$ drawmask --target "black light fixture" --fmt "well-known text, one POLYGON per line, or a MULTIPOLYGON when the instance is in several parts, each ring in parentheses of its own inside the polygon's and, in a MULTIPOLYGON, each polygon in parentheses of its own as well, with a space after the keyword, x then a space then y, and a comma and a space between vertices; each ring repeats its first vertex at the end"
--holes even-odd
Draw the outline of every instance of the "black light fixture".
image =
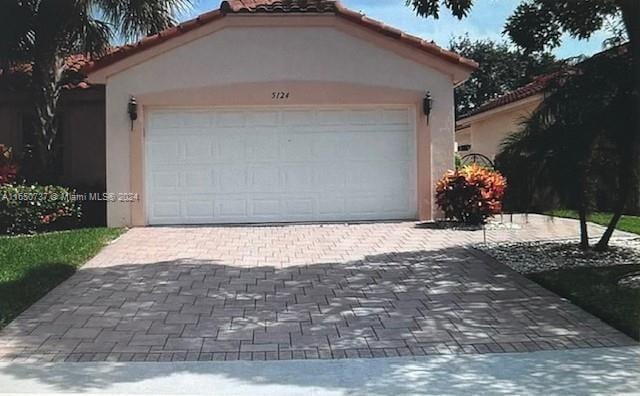
POLYGON ((427 118, 427 122, 429 122, 429 120, 430 114, 432 110, 433 100, 430 92, 428 91, 427 91, 423 100, 423 112, 424 114, 427 118))
POLYGON ((133 129, 133 122, 138 119, 138 114, 137 107, 138 107, 136 98, 132 95, 129 100, 127 108, 129 117, 131 121, 131 129, 133 129))

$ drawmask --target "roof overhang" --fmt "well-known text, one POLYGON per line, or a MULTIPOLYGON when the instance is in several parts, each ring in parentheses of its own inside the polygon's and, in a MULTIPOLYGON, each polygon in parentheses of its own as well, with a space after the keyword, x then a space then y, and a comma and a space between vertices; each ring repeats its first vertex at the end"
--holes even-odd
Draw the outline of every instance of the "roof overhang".
POLYGON ((123 46, 102 58, 87 65, 84 71, 89 75, 89 80, 95 83, 105 83, 107 77, 143 62, 159 54, 228 27, 273 25, 273 21, 277 21, 277 26, 332 26, 391 49, 398 54, 439 70, 451 76, 453 84, 461 84, 478 67, 477 63, 417 37, 412 36, 346 8, 336 1, 335 12, 235 12, 226 11, 223 1, 223 8, 203 14, 196 18, 142 40, 135 44, 123 46))
POLYGON ((460 131, 469 127, 474 123, 483 121, 496 115, 499 114, 515 110, 533 103, 544 101, 544 93, 539 93, 529 97, 480 113, 461 119, 456 121, 456 132, 460 131))

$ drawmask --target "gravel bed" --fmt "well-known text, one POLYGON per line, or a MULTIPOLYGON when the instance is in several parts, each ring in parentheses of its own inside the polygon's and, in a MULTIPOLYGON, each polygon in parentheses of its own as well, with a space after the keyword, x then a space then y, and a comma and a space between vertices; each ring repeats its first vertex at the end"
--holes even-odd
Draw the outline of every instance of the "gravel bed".
POLYGON ((566 268, 589 267, 601 267, 632 264, 640 264, 640 238, 620 238, 612 240, 610 249, 605 252, 584 251, 579 248, 577 240, 522 242, 511 242, 489 243, 474 246, 522 274, 528 274, 566 268))

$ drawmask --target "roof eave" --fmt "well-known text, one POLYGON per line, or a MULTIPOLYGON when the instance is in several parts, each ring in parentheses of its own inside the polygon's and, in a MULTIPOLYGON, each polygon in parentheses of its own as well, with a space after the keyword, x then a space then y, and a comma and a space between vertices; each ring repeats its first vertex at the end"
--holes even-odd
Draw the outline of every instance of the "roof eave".
POLYGON ((507 111, 510 111, 514 109, 528 104, 544 98, 544 92, 539 92, 537 93, 510 103, 488 109, 456 120, 456 130, 464 128, 468 124, 475 122, 481 121, 493 115, 507 111))
MULTIPOLYGON (((435 44, 405 33, 399 30, 369 18, 362 14, 349 9, 336 2, 334 11, 328 12, 258 12, 254 13, 248 12, 235 12, 224 9, 224 5, 229 3, 223 2, 223 8, 200 15, 194 19, 182 23, 174 27, 165 30, 155 35, 144 38, 135 44, 124 46, 97 61, 88 63, 82 71, 90 76, 129 57, 166 42, 176 37, 228 16, 258 16, 291 15, 313 16, 324 15, 333 15, 369 29, 388 37, 396 39, 412 47, 432 55, 457 67, 457 73, 451 73, 455 84, 459 84, 466 80, 470 74, 478 68, 477 63, 452 52, 441 48, 435 44)), ((99 76, 95 82, 104 83, 104 76, 99 76)))

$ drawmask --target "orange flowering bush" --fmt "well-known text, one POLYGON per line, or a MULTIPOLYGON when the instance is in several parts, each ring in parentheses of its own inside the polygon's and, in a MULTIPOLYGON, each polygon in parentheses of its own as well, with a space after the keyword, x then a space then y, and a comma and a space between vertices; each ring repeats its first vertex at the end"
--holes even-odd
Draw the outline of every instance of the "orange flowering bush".
POLYGON ((473 165, 465 166, 455 171, 448 171, 438 182, 436 186, 436 203, 444 212, 446 217, 468 224, 484 224, 488 218, 502 211, 502 200, 507 186, 506 179, 498 172, 475 164, 473 165))

